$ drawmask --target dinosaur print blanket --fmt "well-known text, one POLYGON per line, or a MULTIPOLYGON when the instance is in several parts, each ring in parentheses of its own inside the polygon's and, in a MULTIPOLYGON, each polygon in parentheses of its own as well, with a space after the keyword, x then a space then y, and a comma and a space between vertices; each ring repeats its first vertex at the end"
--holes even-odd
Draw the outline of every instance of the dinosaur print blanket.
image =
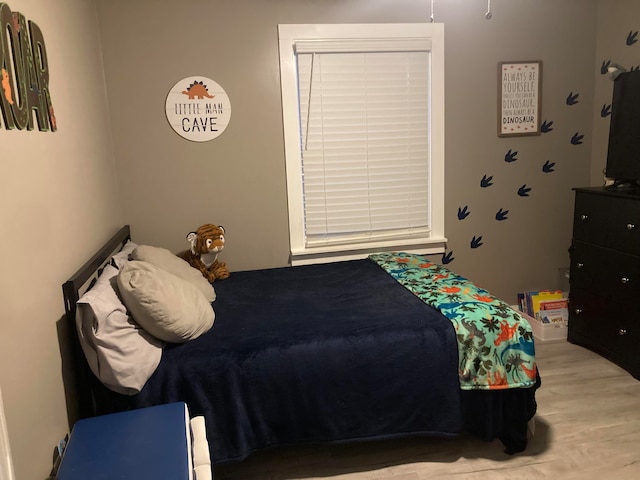
POLYGON ((502 389, 533 386, 536 381, 535 349, 531 327, 527 320, 503 302, 464 278, 439 265, 433 263, 423 256, 398 252, 375 254, 368 257, 422 300, 438 310, 452 322, 456 333, 459 361, 458 367, 460 384, 462 390, 486 389, 502 389))

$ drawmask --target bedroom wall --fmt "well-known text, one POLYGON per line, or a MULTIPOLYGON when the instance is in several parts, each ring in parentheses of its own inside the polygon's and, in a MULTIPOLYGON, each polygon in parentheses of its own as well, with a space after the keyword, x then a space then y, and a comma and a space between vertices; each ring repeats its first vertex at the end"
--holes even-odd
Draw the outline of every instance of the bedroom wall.
POLYGON ((49 86, 57 124, 57 132, 7 130, 0 115, 0 136, 2 172, 0 176, 0 266, 0 289, 2 301, 0 305, 0 381, 16 479, 21 480, 37 480, 46 478, 51 468, 53 447, 69 431, 58 332, 64 311, 61 284, 124 222, 117 190, 95 3, 84 0, 68 0, 53 2, 46 0, 15 0, 6 2, 13 12, 20 12, 39 26, 44 37, 50 75, 49 86))
MULTIPOLYGON (((410 0, 255 0, 250 2, 187 0, 179 3, 153 0, 98 0, 115 150, 125 215, 138 242, 160 245, 175 251, 186 248, 185 234, 204 223, 218 223, 227 227, 227 247, 221 256, 233 270, 281 266, 288 263, 288 229, 277 45, 277 23, 428 22, 431 2, 410 0), (205 143, 188 142, 173 132, 164 116, 164 102, 170 88, 181 78, 198 75, 211 78, 224 87, 232 104, 231 122, 222 136, 205 143)), ((559 268, 567 266, 573 202, 571 187, 588 184, 593 103, 596 0, 496 0, 491 2, 493 18, 486 20, 487 2, 482 0, 452 0, 435 2, 435 21, 445 23, 446 79, 446 229, 450 267, 513 303, 519 290, 557 286, 559 268), (547 133, 535 137, 497 138, 497 65, 499 61, 542 60, 543 68, 541 119, 552 125, 547 133), (568 107, 566 97, 578 93, 578 102, 568 107), (507 151, 518 152, 514 162, 505 162, 507 151), (509 210, 505 220, 496 220, 496 212, 509 210), (484 176, 493 178, 491 186, 480 187, 484 176), (570 142, 575 133, 585 139, 576 145, 570 142), (542 166, 554 164, 544 173, 542 166)))
MULTIPOLYGON (((206 221, 220 222, 229 228, 229 245, 224 256, 234 270, 286 264, 288 256, 286 206, 276 34, 277 23, 312 22, 408 22, 428 19, 429 0, 286 0, 220 1, 22 0, 7 4, 38 24, 45 38, 51 76, 49 84, 58 124, 58 132, 20 131, 0 128, 3 168, 0 178, 1 251, 0 382, 17 479, 43 479, 50 469, 53 446, 68 431, 63 367, 58 337, 62 315, 61 283, 125 221, 140 241, 180 249, 186 231, 206 221), (233 115, 229 130, 212 142, 197 144, 182 140, 167 127, 163 109, 165 95, 177 79, 201 73, 223 84, 232 99, 233 115)), ((436 1, 436 21, 445 23, 447 48, 447 230, 454 268, 508 299, 518 290, 554 283, 557 267, 567 264, 573 186, 600 183, 605 120, 600 119, 600 107, 610 99, 609 80, 599 75, 600 63, 607 57, 625 65, 639 65, 637 42, 626 46, 627 33, 639 30, 634 22, 640 12, 638 0, 493 0, 493 19, 485 20, 485 0, 436 1), (496 62, 537 58, 544 62, 542 118, 553 122, 552 131, 538 137, 503 140, 496 137, 496 62), (508 221, 494 222, 493 216, 498 208, 509 209, 508 221), (512 195, 523 183, 532 186, 529 198, 512 195), (503 157, 508 149, 518 150, 518 161, 506 164, 503 157), (483 175, 494 176, 494 184, 485 190, 478 185, 483 175), (572 145, 568 139, 576 132, 585 135, 582 145, 572 145), (580 93, 578 104, 568 106, 564 100, 571 93, 580 93), (540 164, 555 162, 554 172, 542 175, 540 164), (472 236, 483 236, 480 248, 469 248, 472 236), (458 209, 467 206, 471 215, 459 221, 458 209)))

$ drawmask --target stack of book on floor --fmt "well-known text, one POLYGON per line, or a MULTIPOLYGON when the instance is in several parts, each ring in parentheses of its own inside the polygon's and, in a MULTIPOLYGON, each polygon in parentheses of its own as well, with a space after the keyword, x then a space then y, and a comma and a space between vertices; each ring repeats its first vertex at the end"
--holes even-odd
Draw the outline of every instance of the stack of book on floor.
POLYGON ((531 325, 535 337, 540 340, 547 340, 566 339, 567 335, 568 319, 568 300, 560 290, 541 290, 539 291, 529 291, 518 294, 518 307, 520 311, 526 314, 531 325))

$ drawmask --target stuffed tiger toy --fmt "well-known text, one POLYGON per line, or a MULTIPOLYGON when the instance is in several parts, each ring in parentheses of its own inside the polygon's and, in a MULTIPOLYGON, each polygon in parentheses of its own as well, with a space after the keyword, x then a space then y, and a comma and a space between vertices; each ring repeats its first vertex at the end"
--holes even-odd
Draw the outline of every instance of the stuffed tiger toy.
POLYGON ((224 236, 225 232, 224 227, 211 224, 204 224, 195 231, 188 234, 186 238, 191 245, 191 248, 178 254, 178 256, 184 259, 193 267, 199 270, 208 281, 211 282, 228 278, 230 274, 224 262, 219 262, 217 258, 219 253, 224 248, 225 240, 224 236))

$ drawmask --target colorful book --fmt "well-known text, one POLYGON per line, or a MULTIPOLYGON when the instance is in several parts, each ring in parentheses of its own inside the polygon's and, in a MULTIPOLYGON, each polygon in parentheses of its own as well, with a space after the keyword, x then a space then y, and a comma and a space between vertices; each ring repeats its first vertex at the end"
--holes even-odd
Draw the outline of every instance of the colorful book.
POLYGON ((528 308, 529 308, 528 314, 536 319, 540 319, 540 303, 546 301, 556 300, 560 300, 564 297, 562 291, 558 290, 541 290, 543 291, 532 292, 528 292, 529 294, 528 308))
POLYGON ((558 309, 556 310, 544 310, 540 312, 540 319, 542 323, 547 324, 559 324, 562 326, 568 326, 568 309, 558 309))
POLYGON ((539 313, 541 321, 544 323, 552 324, 559 323, 565 326, 568 324, 568 298, 564 298, 559 300, 554 300, 544 301, 540 303, 540 311, 539 313))
POLYGON ((517 295, 518 303, 518 307, 521 312, 526 312, 525 295, 524 291, 523 293, 518 293, 517 295))
POLYGON ((547 310, 568 309, 568 298, 563 298, 558 300, 547 300, 540 302, 540 311, 547 310))

